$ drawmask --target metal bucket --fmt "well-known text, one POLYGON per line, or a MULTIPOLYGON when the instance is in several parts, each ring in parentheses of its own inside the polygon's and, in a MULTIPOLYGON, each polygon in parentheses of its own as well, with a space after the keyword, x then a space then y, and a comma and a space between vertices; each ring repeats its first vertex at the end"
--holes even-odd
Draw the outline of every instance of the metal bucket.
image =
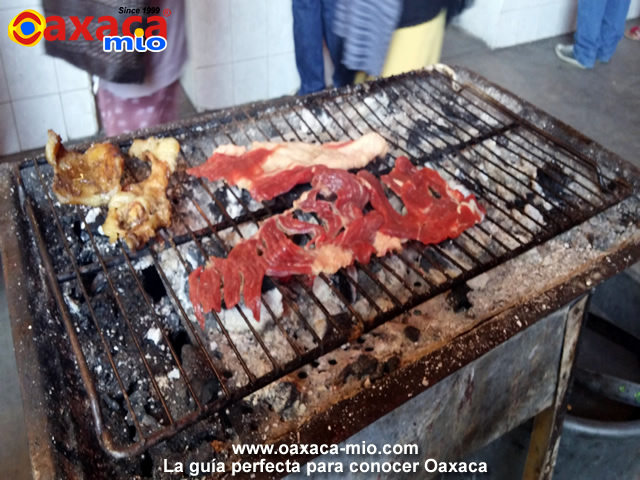
POLYGON ((640 480, 640 420, 621 422, 608 422, 598 421, 567 415, 564 425, 559 452, 553 479, 558 480, 592 479, 597 480, 640 480))

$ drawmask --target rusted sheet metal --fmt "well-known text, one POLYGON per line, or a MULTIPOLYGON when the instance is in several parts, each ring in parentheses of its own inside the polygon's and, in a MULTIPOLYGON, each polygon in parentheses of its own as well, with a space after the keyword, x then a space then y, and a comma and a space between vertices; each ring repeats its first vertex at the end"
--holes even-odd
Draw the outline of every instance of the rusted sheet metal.
POLYGON ((51 440, 48 413, 43 402, 43 380, 40 365, 37 345, 31 341, 32 318, 34 314, 29 298, 33 288, 32 282, 38 277, 25 254, 22 234, 25 220, 19 214, 19 192, 12 179, 12 166, 3 164, 0 168, 0 224, 4 230, 0 236, 0 249, 3 264, 8 308, 11 322, 17 361, 18 372, 21 380, 21 389, 33 475, 36 480, 48 478, 56 470, 54 456, 49 446, 51 440))
MULTIPOLYGON (((456 461, 468 453, 484 445, 533 416, 554 402, 556 380, 564 329, 568 308, 563 308, 517 334, 510 339, 433 386, 347 440, 350 444, 375 444, 381 451, 384 444, 418 444, 419 455, 325 455, 313 461, 317 463, 341 462, 347 471, 339 477, 347 479, 362 479, 363 475, 350 473, 348 467, 351 462, 420 462, 419 474, 376 474, 376 478, 429 478, 433 475, 426 473, 423 466, 426 460, 432 458, 441 461, 456 461)), ((335 474, 316 474, 313 478, 324 479, 335 478, 335 474)), ((304 478, 304 473, 289 478, 304 478)))

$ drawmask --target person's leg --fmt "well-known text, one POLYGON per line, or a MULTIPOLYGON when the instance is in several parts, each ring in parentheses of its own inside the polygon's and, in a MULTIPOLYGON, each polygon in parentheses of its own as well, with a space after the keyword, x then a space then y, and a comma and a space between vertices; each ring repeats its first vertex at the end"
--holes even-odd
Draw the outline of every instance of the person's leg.
POLYGON ((324 65, 322 49, 323 36, 321 4, 319 0, 293 0, 292 4, 293 14, 293 27, 296 62, 301 81, 301 86, 299 94, 307 94, 325 89, 324 72, 324 65))
POLYGON ((604 63, 609 61, 613 55, 619 42, 623 38, 624 33, 626 17, 628 13, 630 4, 630 0, 607 0, 601 28, 601 39, 599 49, 597 53, 597 59, 604 63))
POLYGON ((335 14, 335 0, 319 0, 322 6, 322 24, 325 42, 334 66, 333 83, 335 87, 341 87, 353 83, 356 72, 349 70, 342 64, 343 46, 343 39, 335 34, 333 29, 335 14))
MULTIPOLYGON (((578 5, 577 26, 577 30, 574 37, 574 44, 573 53, 576 60, 586 68, 593 68, 600 47, 601 29, 607 0, 579 0, 578 5)), ((621 0, 612 0, 616 2, 621 0)))

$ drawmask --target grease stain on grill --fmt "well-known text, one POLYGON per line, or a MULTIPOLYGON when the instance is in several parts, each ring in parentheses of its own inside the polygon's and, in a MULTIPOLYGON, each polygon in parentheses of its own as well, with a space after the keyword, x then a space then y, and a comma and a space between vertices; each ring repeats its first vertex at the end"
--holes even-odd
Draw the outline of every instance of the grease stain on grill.
POLYGON ((341 383, 345 383, 352 376, 359 380, 363 379, 366 376, 372 376, 377 371, 379 363, 377 359, 367 354, 360 354, 354 362, 344 367, 343 369, 336 378, 336 384, 341 383))
POLYGON ((418 342, 420 338, 420 330, 413 326, 409 325, 404 328, 404 334, 407 339, 414 343, 418 342))
POLYGON ((472 308, 473 306, 468 297, 468 295, 472 290, 466 283, 459 284, 452 288, 450 292, 447 296, 447 302, 451 307, 455 313, 465 312, 472 308))

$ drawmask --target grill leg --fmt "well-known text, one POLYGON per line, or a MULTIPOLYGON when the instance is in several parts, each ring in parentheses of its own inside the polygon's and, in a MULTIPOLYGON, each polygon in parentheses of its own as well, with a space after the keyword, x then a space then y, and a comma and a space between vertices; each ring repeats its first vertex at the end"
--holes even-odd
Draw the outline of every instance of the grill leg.
POLYGON ((568 390, 573 378, 573 369, 579 337, 589 297, 588 295, 584 295, 569 308, 566 320, 563 347, 559 366, 558 377, 555 396, 553 404, 535 417, 534 424, 523 476, 523 480, 551 480, 560 443, 561 435, 567 404, 568 390))

